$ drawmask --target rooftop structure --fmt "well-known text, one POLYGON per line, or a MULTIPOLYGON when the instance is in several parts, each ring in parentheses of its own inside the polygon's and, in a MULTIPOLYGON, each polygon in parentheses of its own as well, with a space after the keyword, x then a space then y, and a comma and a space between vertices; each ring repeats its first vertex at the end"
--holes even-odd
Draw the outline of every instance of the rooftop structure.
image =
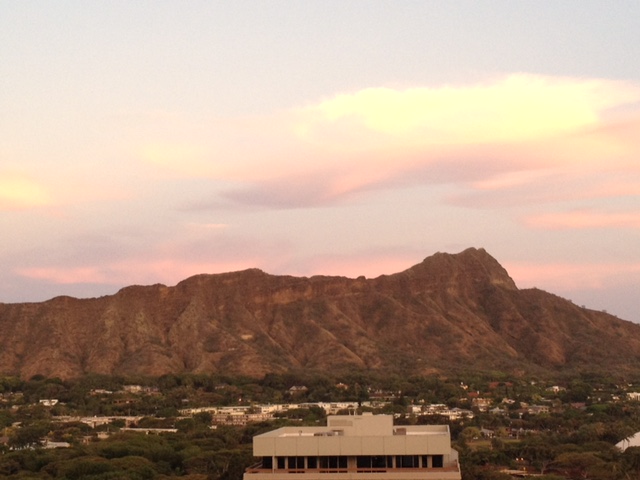
POLYGON ((393 426, 393 416, 364 414, 351 416, 328 416, 327 427, 285 427, 255 436, 253 442, 253 453, 262 460, 245 471, 244 480, 276 480, 285 475, 287 480, 346 480, 371 479, 373 474, 378 480, 457 480, 461 478, 457 452, 451 448, 450 432, 447 425, 393 426))

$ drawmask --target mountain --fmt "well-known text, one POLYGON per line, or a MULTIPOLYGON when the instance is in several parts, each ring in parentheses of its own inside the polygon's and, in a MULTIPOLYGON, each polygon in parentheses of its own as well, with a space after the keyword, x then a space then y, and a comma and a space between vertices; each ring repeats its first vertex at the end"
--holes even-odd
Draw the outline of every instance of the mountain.
POLYGON ((457 368, 530 372, 566 369, 614 369, 621 371, 640 368, 640 326, 601 312, 585 309, 557 296, 537 289, 518 289, 503 267, 483 249, 469 249, 457 254, 438 253, 402 272, 373 279, 318 276, 308 278, 270 275, 257 269, 230 273, 192 276, 173 287, 161 285, 126 287, 114 295, 89 299, 58 297, 42 303, 0 304, 0 373, 30 377, 37 374, 67 378, 89 373, 157 375, 184 372, 221 372, 260 376, 268 372, 299 370, 324 370, 367 369, 427 373, 457 368))

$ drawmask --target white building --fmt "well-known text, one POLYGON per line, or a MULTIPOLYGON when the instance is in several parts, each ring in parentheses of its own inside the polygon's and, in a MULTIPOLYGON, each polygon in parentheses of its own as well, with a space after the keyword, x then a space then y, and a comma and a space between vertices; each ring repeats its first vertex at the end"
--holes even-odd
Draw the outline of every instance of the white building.
POLYGON ((364 414, 351 416, 343 415, 329 416, 327 427, 285 427, 256 436, 253 441, 253 455, 262 459, 259 463, 246 470, 243 480, 276 480, 285 475, 288 480, 354 480, 375 478, 381 480, 461 480, 457 452, 451 448, 450 432, 447 425, 393 426, 393 416, 364 414))
POLYGON ((640 446, 640 432, 638 432, 633 435, 622 440, 616 444, 616 447, 623 452, 630 447, 636 447, 640 446))

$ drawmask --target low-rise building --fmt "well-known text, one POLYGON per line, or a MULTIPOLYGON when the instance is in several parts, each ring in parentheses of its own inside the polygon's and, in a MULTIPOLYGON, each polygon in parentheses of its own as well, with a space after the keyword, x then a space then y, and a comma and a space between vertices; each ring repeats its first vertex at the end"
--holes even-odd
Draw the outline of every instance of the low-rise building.
POLYGON ((531 406, 527 407, 527 412, 531 415, 546 414, 550 413, 550 407, 546 405, 529 405, 531 406))
POLYGON ((360 415, 337 415, 327 417, 327 427, 285 427, 256 436, 253 441, 254 456, 259 457, 261 462, 245 470, 244 480, 274 480, 286 475, 287 480, 354 480, 375 478, 381 480, 459 480, 461 476, 457 453, 451 446, 449 427, 445 425, 393 426, 393 416, 364 414, 360 415))
POLYGON ((477 408, 480 412, 484 412, 488 411, 492 404, 492 400, 490 398, 478 397, 477 398, 473 398, 472 401, 471 406, 477 408))

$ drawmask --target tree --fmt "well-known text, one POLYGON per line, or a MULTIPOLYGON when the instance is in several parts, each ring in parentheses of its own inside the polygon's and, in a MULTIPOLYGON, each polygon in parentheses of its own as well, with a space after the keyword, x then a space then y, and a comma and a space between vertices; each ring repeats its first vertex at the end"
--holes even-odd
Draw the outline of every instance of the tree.
POLYGON ((19 449, 41 446, 44 438, 48 431, 47 425, 43 423, 38 423, 25 426, 15 429, 9 438, 9 444, 12 448, 19 449))
POLYGON ((59 474, 64 478, 71 480, 80 480, 86 478, 90 478, 97 475, 115 471, 117 467, 104 458, 95 456, 85 456, 70 460, 61 465, 59 474))
POLYGON ((460 437, 464 438, 465 441, 468 442, 479 438, 481 434, 480 430, 476 427, 471 426, 463 429, 461 433, 460 432, 460 437))
POLYGON ((627 447, 621 457, 622 469, 626 479, 630 480, 640 478, 640 447, 627 447))
POLYGON ((521 450, 519 456, 523 458, 540 471, 540 474, 544 474, 559 452, 549 439, 538 436, 523 439, 520 446, 521 450))
MULTIPOLYGON (((571 479, 587 479, 592 477, 591 473, 596 471, 600 473, 607 472, 604 461, 602 460, 592 452, 567 452, 559 455, 554 462, 554 466, 560 470, 564 471, 571 479)), ((604 480, 609 477, 596 476, 600 480, 604 480)))

